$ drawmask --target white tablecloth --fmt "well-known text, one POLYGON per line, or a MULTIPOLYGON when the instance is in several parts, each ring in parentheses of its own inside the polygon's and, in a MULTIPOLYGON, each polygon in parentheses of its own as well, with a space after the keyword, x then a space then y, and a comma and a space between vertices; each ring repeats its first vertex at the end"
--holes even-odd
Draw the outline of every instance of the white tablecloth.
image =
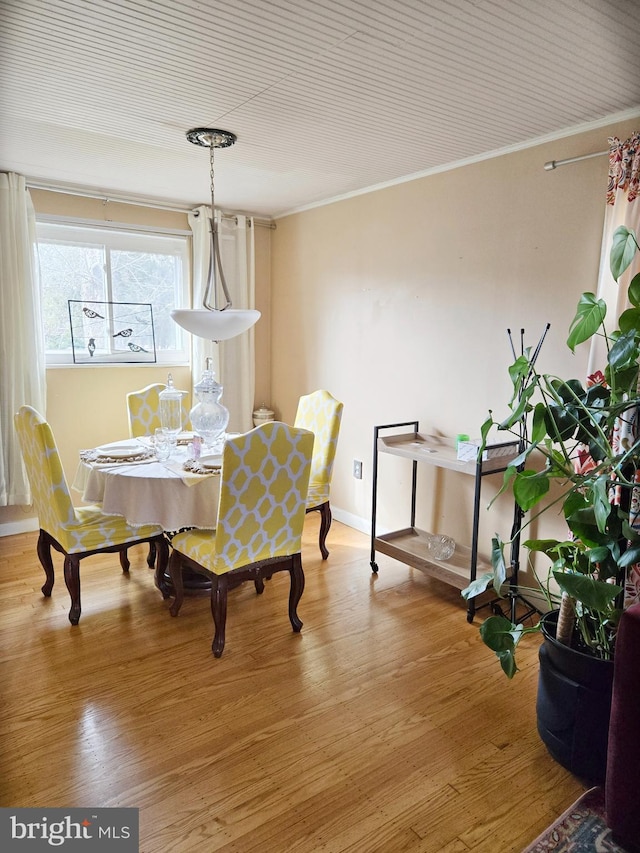
POLYGON ((192 485, 186 485, 179 471, 180 465, 188 458, 188 448, 178 446, 167 464, 158 461, 101 465, 80 462, 72 487, 81 492, 84 501, 91 503, 100 503, 104 512, 123 516, 132 525, 152 523, 161 525, 166 531, 176 531, 183 527, 214 528, 216 524, 220 482, 219 472, 195 478, 184 471, 184 475, 192 485))

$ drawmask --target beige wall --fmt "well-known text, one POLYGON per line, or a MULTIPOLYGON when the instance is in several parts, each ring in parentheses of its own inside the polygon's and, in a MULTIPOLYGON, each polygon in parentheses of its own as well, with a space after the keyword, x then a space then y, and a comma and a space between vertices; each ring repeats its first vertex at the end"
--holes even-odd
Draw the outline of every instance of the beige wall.
MULTIPOLYGON (((609 134, 625 138, 637 128, 637 119, 356 197, 280 219, 275 230, 256 227, 257 305, 264 315, 256 327, 256 403, 268 402, 282 420, 292 421, 299 395, 324 386, 345 403, 331 498, 335 517, 366 530, 370 522, 372 439, 373 425, 418 419, 423 432, 477 435, 490 407, 502 414, 509 391, 507 368, 511 359, 506 329, 511 327, 519 347, 519 329, 525 327, 526 344, 534 347, 547 321, 552 324, 538 363, 542 370, 580 378, 585 374, 587 354, 583 347, 572 357, 564 343, 579 294, 596 286, 607 171, 606 156, 544 172, 543 163, 606 149, 609 134), (363 480, 352 478, 352 460, 364 461, 363 480)), ((75 470, 78 449, 126 433, 125 391, 165 378, 166 368, 137 367, 56 369, 48 371, 48 414, 58 438, 69 478, 75 470)), ((471 522, 472 483, 467 478, 443 472, 421 472, 418 524, 465 539, 471 522)), ((184 217, 121 205, 46 193, 33 193, 37 211, 138 222, 161 216, 165 227, 185 227, 184 217)), ((380 521, 391 528, 408 523, 408 466, 391 457, 381 460, 380 521)), ((481 550, 486 553, 494 529, 508 535, 512 508, 504 499, 490 515, 483 511, 481 550)), ((25 509, 0 508, 0 523, 25 518, 25 509)), ((496 479, 484 482, 482 510, 497 487, 496 479)), ((177 370, 177 385, 188 388, 188 371, 177 370)))
POLYGON ((257 224, 255 228, 255 276, 256 280, 255 307, 260 311, 262 316, 255 327, 255 403, 257 408, 264 403, 269 403, 271 399, 271 327, 270 323, 271 301, 271 254, 272 228, 263 224, 257 224))
MULTIPOLYGON (((587 367, 584 347, 572 357, 564 343, 580 292, 596 288, 608 164, 604 156, 546 172, 543 163, 606 149, 610 133, 626 139, 639 122, 631 121, 409 182, 279 219, 272 243, 272 404, 284 420, 292 419, 299 395, 323 387, 345 403, 332 490, 334 516, 368 528, 371 502, 372 426, 418 419, 422 431, 450 435, 463 432, 477 438, 489 408, 503 414, 510 390, 507 369, 512 359, 506 329, 512 328, 519 349, 519 330, 524 326, 526 345, 535 346, 547 322, 552 324, 538 362, 541 370, 582 378, 587 367), (364 476, 360 482, 352 477, 352 460, 364 461, 364 476)), ((471 520, 471 479, 442 472, 422 472, 418 513, 426 527, 466 538, 471 520)), ((381 460, 380 520, 392 528, 408 525, 409 469, 402 461, 388 456, 381 460)), ((490 518, 483 510, 482 552, 487 553, 494 528, 509 535, 512 507, 505 502, 490 518)), ((484 494, 489 498, 497 484, 485 481, 484 494)))
MULTIPOLYGON (((47 419, 52 426, 68 481, 72 483, 78 465, 78 450, 128 436, 126 393, 156 382, 166 382, 168 370, 172 373, 176 387, 190 391, 192 386, 189 365, 144 365, 93 366, 77 365, 47 369, 47 419)), ((189 230, 186 213, 159 210, 58 193, 32 190, 31 195, 37 213, 130 224, 149 225, 170 229, 189 230)), ((256 302, 264 317, 255 329, 257 363, 256 398, 257 404, 270 397, 269 343, 269 292, 270 260, 269 248, 272 230, 259 225, 256 229, 256 302)), ((35 520, 29 507, 0 507, 0 530, 10 532, 34 525, 35 520)), ((73 500, 81 504, 79 493, 72 491, 73 500)))

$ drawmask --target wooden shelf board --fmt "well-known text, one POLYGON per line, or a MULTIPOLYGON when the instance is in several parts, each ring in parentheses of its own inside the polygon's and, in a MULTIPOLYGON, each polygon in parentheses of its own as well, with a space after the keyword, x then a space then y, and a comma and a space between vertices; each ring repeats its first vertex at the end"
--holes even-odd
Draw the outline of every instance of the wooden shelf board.
MULTIPOLYGON (((445 561, 435 560, 430 554, 428 546, 429 534, 416 528, 409 528, 389 533, 375 538, 375 550, 409 565, 460 589, 466 588, 470 582, 471 551, 469 547, 456 543, 456 549, 451 558, 445 561)), ((488 564, 478 560, 477 567, 477 576, 492 570, 488 564)))
MULTIPOLYGON (((458 461, 456 453, 455 440, 447 437, 426 435, 421 433, 407 432, 404 433, 378 437, 377 446, 378 451, 426 463, 436 467, 440 467, 472 475, 476 474, 476 461, 458 461)), ((508 442, 509 446, 513 448, 513 452, 506 455, 489 458, 482 461, 482 473, 486 474, 505 469, 511 460, 517 456, 518 448, 517 443, 508 442)))

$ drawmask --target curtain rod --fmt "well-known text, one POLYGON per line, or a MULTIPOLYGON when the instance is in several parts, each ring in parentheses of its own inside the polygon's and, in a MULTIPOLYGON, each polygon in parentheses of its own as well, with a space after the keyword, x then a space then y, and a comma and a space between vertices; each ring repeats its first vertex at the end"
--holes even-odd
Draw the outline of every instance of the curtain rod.
MULTIPOLYGON (((142 198, 119 196, 110 196, 96 190, 38 181, 34 179, 26 178, 26 188, 53 192, 100 200, 104 203, 109 202, 141 206, 164 211, 180 213, 190 213, 195 208, 177 204, 161 203, 142 198)), ((256 225, 273 229, 277 227, 275 222, 251 217, 256 225)), ((233 214, 223 214, 224 219, 237 219, 233 214)))
POLYGON ((557 167, 600 156, 608 155, 610 150, 602 151, 561 160, 555 160, 549 161, 544 164, 544 169, 548 171, 553 170, 557 167))

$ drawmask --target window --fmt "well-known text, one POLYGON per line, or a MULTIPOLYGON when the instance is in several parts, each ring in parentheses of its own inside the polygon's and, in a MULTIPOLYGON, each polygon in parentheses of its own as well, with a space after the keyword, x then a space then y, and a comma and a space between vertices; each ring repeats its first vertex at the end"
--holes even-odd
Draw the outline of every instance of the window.
POLYGON ((171 310, 188 304, 188 236, 46 222, 37 222, 39 262, 45 342, 48 364, 74 363, 68 300, 81 300, 89 302, 148 303, 152 306, 156 357, 158 363, 186 363, 188 359, 186 334, 170 317, 171 310))

